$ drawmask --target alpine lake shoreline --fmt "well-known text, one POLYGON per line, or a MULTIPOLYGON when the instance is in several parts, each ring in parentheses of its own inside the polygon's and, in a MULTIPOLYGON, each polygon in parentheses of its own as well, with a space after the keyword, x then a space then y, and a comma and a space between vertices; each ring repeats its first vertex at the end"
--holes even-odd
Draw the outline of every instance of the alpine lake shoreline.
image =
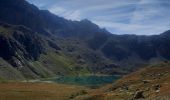
POLYGON ((11 81, 13 80, 5 81, 5 80, 0 82, 0 100, 75 100, 80 97, 84 97, 83 98, 82 100, 87 97, 91 97, 91 95, 90 94, 95 92, 95 91, 100 89, 102 87, 110 83, 112 83, 120 78, 120 76, 100 75, 84 75, 76 76, 72 75, 74 76, 58 76, 50 78, 45 78, 29 80, 25 80, 11 81), (100 83, 99 80, 104 81, 102 80, 106 79, 105 83, 100 83), (60 81, 56 81, 54 80, 59 79, 60 81), (64 81, 61 81, 61 80, 63 77, 64 81), (115 79, 113 80, 107 81, 110 79, 115 79), (101 84, 96 84, 96 82, 98 82, 101 84), (77 81, 80 84, 76 84, 77 81), (88 83, 89 81, 90 79, 90 83, 88 83), (96 81, 95 79, 96 77, 96 81))
POLYGON ((88 74, 84 75, 58 75, 54 77, 44 78, 34 79, 28 80, 24 80, 20 82, 31 83, 46 83, 61 84, 67 85, 80 86, 89 88, 94 89, 99 88, 105 85, 116 82, 118 80, 123 76, 119 75, 111 75, 95 74, 88 74))

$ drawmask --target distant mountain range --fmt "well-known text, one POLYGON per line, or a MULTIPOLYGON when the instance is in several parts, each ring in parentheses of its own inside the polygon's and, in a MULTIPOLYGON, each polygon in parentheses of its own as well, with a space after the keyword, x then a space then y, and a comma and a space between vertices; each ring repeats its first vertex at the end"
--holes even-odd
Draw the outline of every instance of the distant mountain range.
POLYGON ((37 78, 48 77, 58 75, 66 75, 71 74, 75 75, 80 74, 125 74, 135 70, 147 64, 151 63, 155 63, 170 59, 170 31, 167 31, 159 35, 146 36, 128 35, 118 35, 112 34, 106 30, 101 28, 87 19, 80 21, 75 21, 67 20, 58 16, 53 14, 46 10, 40 10, 35 6, 31 4, 24 0, 1 0, 0 3, 0 65, 0 78, 12 79, 37 78))

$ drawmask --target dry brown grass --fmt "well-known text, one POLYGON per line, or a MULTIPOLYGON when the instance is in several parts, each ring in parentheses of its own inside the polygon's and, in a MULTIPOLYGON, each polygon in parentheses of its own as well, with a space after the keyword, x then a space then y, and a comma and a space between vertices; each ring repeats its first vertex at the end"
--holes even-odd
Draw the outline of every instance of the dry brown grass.
POLYGON ((0 100, 70 100, 72 95, 74 94, 78 94, 82 91, 85 91, 85 88, 77 86, 64 85, 58 84, 39 83, 27 83, 13 82, 11 83, 0 83, 0 100))
MULTIPOLYGON (((136 92, 139 91, 143 91, 144 99, 145 100, 170 100, 170 63, 161 63, 163 64, 155 65, 154 65, 150 67, 144 68, 138 71, 125 76, 124 77, 113 84, 108 85, 96 90, 91 90, 89 96, 87 100, 131 100, 133 99, 136 92), (160 85, 160 86, 158 90, 159 91, 155 90, 155 86, 158 86, 156 85, 160 85)), ((83 100, 85 99, 80 99, 83 100)))
POLYGON ((88 89, 84 87, 58 84, 37 83, 20 83, 16 82, 10 83, 1 83, 0 86, 0 100, 73 100, 124 100, 132 100, 136 91, 143 91, 144 99, 149 100, 162 100, 160 99, 169 100, 170 98, 170 63, 167 64, 163 64, 162 66, 158 66, 145 68, 126 76, 121 79, 113 84, 110 84, 105 86, 98 89, 88 89), (156 85, 160 85, 159 90, 160 91, 156 92, 155 87, 156 85))

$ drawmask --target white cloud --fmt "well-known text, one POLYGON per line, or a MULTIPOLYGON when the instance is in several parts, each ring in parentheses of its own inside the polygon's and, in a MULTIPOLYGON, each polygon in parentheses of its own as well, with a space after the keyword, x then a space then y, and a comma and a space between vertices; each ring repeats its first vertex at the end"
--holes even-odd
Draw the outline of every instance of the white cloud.
POLYGON ((120 34, 143 34, 147 35, 154 34, 158 34, 169 29, 170 29, 170 15, 169 11, 170 7, 170 1, 168 0, 49 0, 29 0, 37 5, 41 8, 50 10, 53 13, 62 17, 73 20, 79 20, 87 18, 102 27, 104 27, 113 33, 120 34))
POLYGON ((68 19, 75 20, 76 20, 80 21, 81 19, 81 14, 79 10, 75 10, 77 11, 71 11, 63 14, 64 17, 68 19))
POLYGON ((164 26, 158 25, 160 26, 147 25, 131 24, 118 23, 105 21, 101 21, 97 20, 98 21, 92 21, 95 23, 99 25, 104 28, 108 28, 109 31, 113 31, 114 34, 134 34, 143 35, 144 32, 146 36, 147 35, 159 34, 163 32, 169 28, 168 26, 164 26), (118 32, 120 33, 117 33, 118 32))
POLYGON ((67 11, 65 10, 67 9, 65 9, 61 7, 56 6, 52 6, 48 8, 49 11, 55 14, 61 14, 67 11))

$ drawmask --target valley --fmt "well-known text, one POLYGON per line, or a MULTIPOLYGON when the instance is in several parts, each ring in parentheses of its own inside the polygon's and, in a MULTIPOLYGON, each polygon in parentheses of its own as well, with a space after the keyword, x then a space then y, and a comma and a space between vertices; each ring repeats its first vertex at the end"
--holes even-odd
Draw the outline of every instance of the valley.
MULTIPOLYGON (((130 34, 124 34, 112 33, 96 24, 90 19, 72 20, 64 18, 54 14, 47 10, 38 7, 26 0, 0 0, 0 100, 170 100, 170 47, 170 30, 165 30, 161 33, 153 33, 156 35, 137 35, 136 33, 130 34)), ((137 28, 141 25, 133 25, 129 27, 125 25, 130 23, 132 21, 123 24, 122 29, 133 27, 133 29, 137 28)))
MULTIPOLYGON (((82 79, 78 80, 74 83, 73 80, 69 81, 63 78, 62 79, 61 78, 59 83, 54 82, 48 79, 41 80, 37 81, 14 82, 10 81, 1 80, 0 87, 0 99, 3 100, 28 100, 32 99, 30 100, 67 100, 133 100, 131 99, 138 100, 158 100, 162 99, 169 100, 170 90, 170 80, 170 63, 168 62, 162 62, 162 63, 151 65, 145 68, 140 69, 140 70, 135 72, 128 75, 126 75, 114 82, 104 84, 99 86, 97 85, 98 83, 93 84, 93 86, 90 86, 86 84, 83 84, 82 79), (77 82, 80 81, 81 80, 81 82, 77 82)), ((90 84, 91 81, 90 81, 84 80, 90 84)), ((95 82, 94 78, 93 77, 93 82, 95 82)), ((56 82, 56 78, 54 78, 55 80, 56 82)))

